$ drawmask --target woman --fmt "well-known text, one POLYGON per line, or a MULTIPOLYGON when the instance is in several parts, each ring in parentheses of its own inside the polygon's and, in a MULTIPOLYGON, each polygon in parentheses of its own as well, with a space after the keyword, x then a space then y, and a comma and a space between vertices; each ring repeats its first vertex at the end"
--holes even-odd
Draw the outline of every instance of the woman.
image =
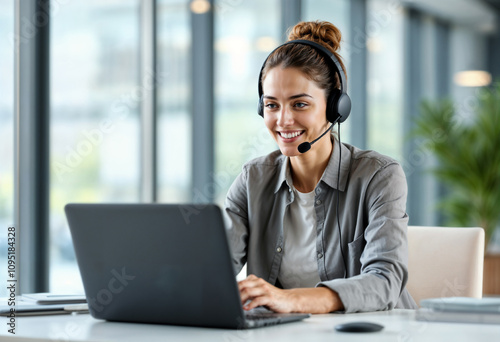
POLYGON ((237 272, 246 263, 249 276, 238 284, 245 311, 262 305, 276 312, 326 313, 336 311, 354 312, 417 307, 405 288, 408 277, 406 232, 408 217, 405 211, 407 190, 405 175, 397 161, 372 151, 363 151, 347 144, 341 144, 334 134, 321 135, 331 129, 331 98, 338 100, 342 79, 340 69, 346 71, 337 53, 341 38, 340 31, 329 22, 301 22, 292 29, 288 39, 313 41, 328 49, 339 66, 333 71, 326 55, 313 46, 297 42, 282 45, 272 52, 264 64, 259 82, 260 101, 259 110, 270 133, 279 146, 279 150, 245 164, 242 172, 233 183, 227 195, 225 207, 229 239, 237 272), (300 145, 318 138, 306 153, 300 145))

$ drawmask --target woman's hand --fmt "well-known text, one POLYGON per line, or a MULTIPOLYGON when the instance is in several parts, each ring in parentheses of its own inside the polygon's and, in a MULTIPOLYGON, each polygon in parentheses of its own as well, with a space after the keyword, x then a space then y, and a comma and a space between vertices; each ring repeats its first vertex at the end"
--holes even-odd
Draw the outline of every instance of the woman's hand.
POLYGON ((299 312, 308 313, 326 313, 343 309, 343 305, 337 293, 326 287, 289 289, 285 290, 277 288, 264 280, 254 275, 249 275, 246 279, 238 283, 240 295, 244 310, 250 310, 259 306, 263 306, 273 311, 281 313, 299 312), (250 302, 245 305, 248 300, 250 302))
POLYGON ((250 310, 259 306, 264 306, 273 311, 282 313, 297 312, 295 305, 297 300, 290 291, 280 289, 270 284, 261 278, 254 275, 250 275, 244 280, 239 282, 238 284, 240 295, 244 310, 250 310), (248 300, 250 302, 245 305, 248 300))

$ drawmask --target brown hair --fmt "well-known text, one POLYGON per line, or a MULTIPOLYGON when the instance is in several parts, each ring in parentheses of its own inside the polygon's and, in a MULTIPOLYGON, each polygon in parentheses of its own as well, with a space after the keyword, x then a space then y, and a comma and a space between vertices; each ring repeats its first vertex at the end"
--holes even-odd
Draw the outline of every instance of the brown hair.
MULTIPOLYGON (((340 82, 336 73, 332 76, 327 62, 325 62, 323 55, 319 53, 311 46, 299 44, 285 45, 275 50, 268 58, 262 72, 261 82, 263 82, 268 72, 275 67, 280 66, 284 69, 291 67, 297 68, 302 72, 311 80, 315 82, 320 89, 324 89, 327 97, 331 94, 333 88, 340 88, 340 82)), ((289 30, 288 41, 299 39, 310 40, 322 45, 333 53, 339 62, 345 74, 345 67, 340 56, 336 51, 340 49, 341 33, 339 29, 331 23, 324 21, 313 21, 311 22, 301 22, 297 24, 289 30)))

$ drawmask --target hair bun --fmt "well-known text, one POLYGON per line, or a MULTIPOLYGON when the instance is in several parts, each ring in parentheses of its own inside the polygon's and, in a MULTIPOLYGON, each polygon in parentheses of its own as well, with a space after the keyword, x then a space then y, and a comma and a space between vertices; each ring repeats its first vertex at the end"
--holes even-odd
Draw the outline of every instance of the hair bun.
POLYGON ((334 53, 340 49, 341 33, 339 29, 330 22, 322 21, 312 21, 310 22, 301 22, 295 25, 290 31, 288 35, 288 40, 294 40, 301 39, 310 40, 320 44, 328 48, 334 53))

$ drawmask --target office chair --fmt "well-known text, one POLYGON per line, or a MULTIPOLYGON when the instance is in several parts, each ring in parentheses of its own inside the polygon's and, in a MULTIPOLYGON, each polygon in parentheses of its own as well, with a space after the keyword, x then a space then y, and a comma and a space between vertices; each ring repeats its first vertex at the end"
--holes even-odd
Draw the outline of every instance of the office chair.
POLYGON ((484 250, 485 237, 483 228, 458 228, 436 227, 408 226, 409 280, 406 287, 418 305, 421 299, 444 297, 467 297, 482 298, 482 293, 484 250))

